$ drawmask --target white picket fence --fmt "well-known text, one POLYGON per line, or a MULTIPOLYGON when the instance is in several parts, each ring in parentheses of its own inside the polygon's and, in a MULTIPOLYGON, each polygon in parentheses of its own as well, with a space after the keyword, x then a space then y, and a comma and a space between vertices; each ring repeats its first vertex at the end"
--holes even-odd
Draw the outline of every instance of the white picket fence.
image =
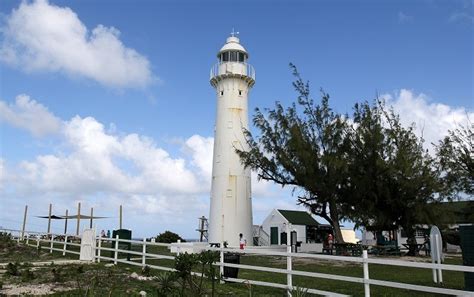
MULTIPOLYGON (((365 249, 361 257, 337 256, 330 255, 299 253, 292 253, 289 245, 286 252, 255 249, 245 249, 202 247, 198 249, 216 251, 220 253, 220 261, 214 265, 220 267, 221 276, 224 272, 224 267, 231 267, 259 271, 285 274, 287 278, 286 284, 267 282, 236 278, 225 278, 226 281, 278 288, 287 290, 289 296, 296 287, 293 284, 293 276, 301 276, 340 281, 350 282, 364 285, 365 296, 370 296, 370 286, 373 285, 424 292, 458 296, 474 296, 474 292, 443 288, 418 285, 373 279, 369 278, 369 264, 374 264, 428 269, 439 273, 445 271, 469 272, 474 273, 474 267, 468 266, 427 263, 375 258, 369 258, 365 249), (357 277, 293 270, 292 266, 294 258, 300 258, 357 263, 363 265, 363 277, 357 277), (287 261, 287 269, 240 264, 224 263, 224 256, 226 252, 256 255, 286 257, 287 261)), ((147 252, 147 246, 161 246, 170 248, 171 244, 150 242, 145 240, 126 240, 117 238, 105 238, 98 236, 96 242, 94 257, 97 262, 104 260, 110 261, 115 264, 120 263, 144 267, 145 266, 156 269, 168 271, 174 271, 172 268, 149 264, 146 260, 155 259, 165 259, 174 260, 175 256, 155 254, 147 252), (142 252, 119 249, 119 243, 128 243, 142 247, 142 252), (141 257, 141 262, 136 262, 137 258, 129 260, 119 258, 119 252, 141 257), (103 246, 103 242, 114 242, 113 248, 103 246), (104 251, 113 252, 113 257, 104 256, 104 251)), ((1 229, 0 232, 10 232, 17 241, 38 248, 42 243, 47 243, 47 248, 51 253, 55 251, 60 252, 64 255, 68 253, 79 255, 79 252, 68 249, 68 246, 81 247, 80 243, 67 242, 69 238, 78 238, 74 236, 29 232, 25 232, 23 239, 20 230, 1 229), (62 244, 62 248, 54 247, 62 244)), ((349 296, 342 294, 309 288, 298 288, 312 294, 328 296, 349 296)))

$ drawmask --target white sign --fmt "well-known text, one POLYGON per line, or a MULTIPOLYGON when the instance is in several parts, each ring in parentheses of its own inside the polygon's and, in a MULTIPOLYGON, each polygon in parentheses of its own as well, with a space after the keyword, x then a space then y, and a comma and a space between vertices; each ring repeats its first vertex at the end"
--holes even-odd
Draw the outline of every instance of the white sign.
POLYGON ((95 229, 85 229, 83 232, 81 239, 80 258, 80 260, 90 261, 94 261, 96 243, 95 236, 95 229))
MULTIPOLYGON (((442 264, 441 263, 445 261, 444 260, 442 241, 441 233, 438 227, 437 226, 433 226, 430 231, 430 244, 432 263, 442 264)), ((433 279, 435 283, 442 283, 443 281, 442 274, 442 270, 440 269, 433 269, 433 279)))

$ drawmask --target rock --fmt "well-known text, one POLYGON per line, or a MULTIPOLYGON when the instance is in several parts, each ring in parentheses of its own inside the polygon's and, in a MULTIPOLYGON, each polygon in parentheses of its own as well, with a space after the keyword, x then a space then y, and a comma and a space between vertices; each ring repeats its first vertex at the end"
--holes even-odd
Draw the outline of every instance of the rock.
POLYGON ((115 265, 112 263, 107 263, 109 264, 105 264, 105 267, 112 267, 115 265))
POLYGON ((139 294, 141 296, 145 296, 148 294, 144 291, 140 291, 139 294))
POLYGON ((135 272, 133 272, 130 277, 133 278, 138 279, 139 277, 139 275, 135 272))

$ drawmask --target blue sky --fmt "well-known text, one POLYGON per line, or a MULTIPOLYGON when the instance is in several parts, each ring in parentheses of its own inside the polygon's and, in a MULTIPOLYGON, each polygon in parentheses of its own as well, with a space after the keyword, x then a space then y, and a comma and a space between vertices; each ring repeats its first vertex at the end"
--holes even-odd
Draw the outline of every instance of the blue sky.
MULTIPOLYGON (((50 202, 59 213, 81 201, 84 208, 97 207, 96 213, 116 216, 119 203, 125 205, 125 227, 133 228, 138 236, 148 236, 170 229, 190 238, 196 238, 197 216, 208 215, 209 181, 215 111, 215 94, 209 83, 209 70, 216 61, 216 54, 234 27, 250 55, 250 62, 257 70, 256 84, 250 95, 250 111, 257 107, 270 107, 278 100, 289 105, 295 98, 288 63, 295 63, 305 79, 309 79, 316 97, 320 86, 331 95, 333 105, 339 112, 349 112, 356 101, 373 99, 376 93, 387 99, 401 115, 406 124, 416 122, 429 142, 434 142, 474 112, 473 59, 474 18, 472 1, 199 1, 23 1, 6 1, 0 4, 0 171, 0 226, 19 227, 24 204, 30 204, 31 216, 45 213, 50 202)), ((291 193, 265 183, 254 184, 254 223, 259 224, 273 207, 297 207, 291 193)), ((45 223, 31 217, 29 229, 43 230, 45 223)), ((98 228, 114 228, 116 219, 100 222, 98 228)))

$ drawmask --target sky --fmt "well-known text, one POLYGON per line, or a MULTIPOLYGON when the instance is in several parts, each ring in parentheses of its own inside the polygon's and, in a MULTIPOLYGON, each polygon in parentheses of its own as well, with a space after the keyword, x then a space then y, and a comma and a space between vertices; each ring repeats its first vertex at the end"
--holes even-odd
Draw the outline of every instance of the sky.
MULTIPOLYGON (((27 230, 46 231, 46 222, 34 216, 47 215, 49 202, 53 204, 53 214, 75 213, 78 201, 82 204, 82 214, 94 207, 94 214, 111 217, 97 222, 96 229, 117 229, 119 204, 124 208, 124 228, 132 229, 134 237, 153 236, 166 230, 176 232, 186 238, 197 238, 198 216, 208 216, 216 101, 215 93, 209 82, 209 71, 216 62, 216 54, 234 28, 249 54, 249 62, 256 69, 256 83, 249 96, 250 118, 256 108, 271 108, 277 100, 287 106, 296 100, 289 63, 295 63, 305 80, 309 79, 314 97, 318 99, 320 87, 330 94, 333 108, 342 113, 349 113, 356 102, 382 97, 399 113, 404 124, 416 123, 419 135, 423 134, 429 149, 451 129, 474 118, 473 42, 474 36, 474 1, 438 1, 434 0, 398 1, 119 1, 20 1, 2 0, 0 9, 0 227, 17 229, 21 227, 24 206, 29 205, 27 230)), ((260 224, 273 208, 301 209, 292 191, 256 179, 254 173, 252 188, 254 224, 260 224)), ((63 222, 53 222, 52 232, 63 232, 63 222)), ((68 232, 74 232, 74 223, 70 223, 68 232)))

